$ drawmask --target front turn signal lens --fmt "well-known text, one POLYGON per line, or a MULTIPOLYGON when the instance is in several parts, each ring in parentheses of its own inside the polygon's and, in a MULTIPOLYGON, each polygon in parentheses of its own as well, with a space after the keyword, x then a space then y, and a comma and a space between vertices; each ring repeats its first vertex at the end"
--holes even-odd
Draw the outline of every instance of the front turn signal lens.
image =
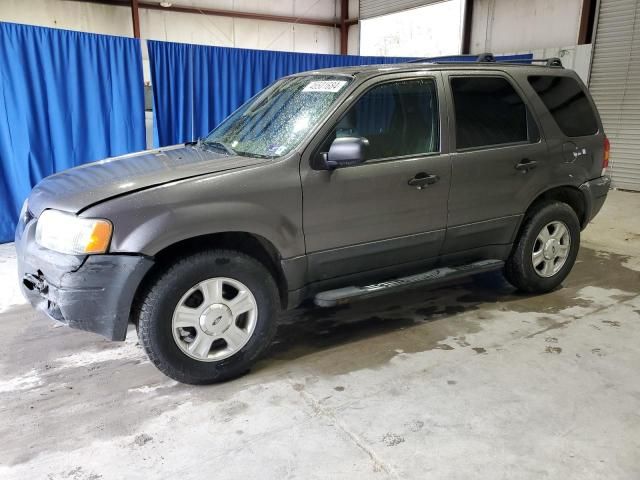
POLYGON ((90 254, 103 253, 107 251, 112 235, 112 226, 110 222, 102 220, 96 220, 94 226, 84 250, 86 254, 90 254))

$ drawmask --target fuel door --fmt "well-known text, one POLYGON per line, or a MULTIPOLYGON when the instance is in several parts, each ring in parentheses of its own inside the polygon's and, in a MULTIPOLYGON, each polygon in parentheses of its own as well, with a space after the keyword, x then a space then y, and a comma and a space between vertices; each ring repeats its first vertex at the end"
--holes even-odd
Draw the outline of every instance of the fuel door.
POLYGON ((572 141, 568 141, 563 144, 563 158, 566 163, 573 163, 582 157, 587 156, 588 152, 586 148, 578 145, 572 141))

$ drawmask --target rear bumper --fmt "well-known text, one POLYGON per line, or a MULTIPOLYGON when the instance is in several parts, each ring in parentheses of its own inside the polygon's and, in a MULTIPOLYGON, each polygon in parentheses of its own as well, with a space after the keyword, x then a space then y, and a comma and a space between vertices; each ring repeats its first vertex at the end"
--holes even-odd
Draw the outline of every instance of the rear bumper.
POLYGON ((152 259, 139 255, 104 255, 76 256, 61 254, 40 247, 35 241, 35 223, 34 219, 25 225, 19 225, 16 234, 16 244, 19 280, 24 297, 36 308, 54 319, 64 323, 71 327, 99 334, 111 340, 124 340, 135 293, 142 279, 154 263, 152 259))
POLYGON ((579 187, 582 192, 585 199, 585 213, 582 227, 584 228, 600 211, 605 201, 611 185, 611 179, 607 176, 602 176, 584 183, 579 187))

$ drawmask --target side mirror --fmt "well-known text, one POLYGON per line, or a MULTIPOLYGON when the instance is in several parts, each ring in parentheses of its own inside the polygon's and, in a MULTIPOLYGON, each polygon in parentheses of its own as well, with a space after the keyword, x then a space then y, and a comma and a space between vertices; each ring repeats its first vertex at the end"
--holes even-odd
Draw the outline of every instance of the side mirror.
POLYGON ((321 154, 321 158, 319 162, 320 169, 328 170, 357 165, 363 163, 365 159, 365 154, 366 150, 369 145, 369 141, 365 138, 359 137, 343 137, 334 139, 331 145, 328 152, 321 154))

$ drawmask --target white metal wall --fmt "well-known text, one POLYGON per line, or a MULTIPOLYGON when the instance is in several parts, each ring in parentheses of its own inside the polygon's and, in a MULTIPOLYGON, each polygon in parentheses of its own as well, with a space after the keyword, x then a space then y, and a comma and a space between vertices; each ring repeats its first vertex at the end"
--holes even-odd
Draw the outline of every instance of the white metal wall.
POLYGON ((360 18, 365 19, 388 14, 426 5, 443 1, 445 0, 360 0, 360 5, 359 9, 360 13, 360 18))
POLYGON ((640 0, 601 0, 593 56, 592 67, 589 86, 602 118, 605 131, 611 142, 610 169, 614 187, 640 191, 640 61, 640 0))
POLYGON ((474 0, 471 36, 471 53, 526 51, 577 44, 582 0, 474 0))
MULTIPOLYGON (((287 23, 152 10, 141 8, 140 13, 141 37, 149 39, 243 48, 277 50, 316 53, 337 53, 339 49, 339 32, 337 28, 287 23)), ((128 7, 113 6, 62 0, 0 0, 0 21, 12 22, 98 33, 126 36, 132 36, 131 12, 128 7)), ((326 19, 335 18, 337 6, 334 0, 281 0, 277 2, 257 0, 200 0, 196 2, 174 0, 173 4, 188 5, 195 4, 204 7, 282 15, 326 19)))

